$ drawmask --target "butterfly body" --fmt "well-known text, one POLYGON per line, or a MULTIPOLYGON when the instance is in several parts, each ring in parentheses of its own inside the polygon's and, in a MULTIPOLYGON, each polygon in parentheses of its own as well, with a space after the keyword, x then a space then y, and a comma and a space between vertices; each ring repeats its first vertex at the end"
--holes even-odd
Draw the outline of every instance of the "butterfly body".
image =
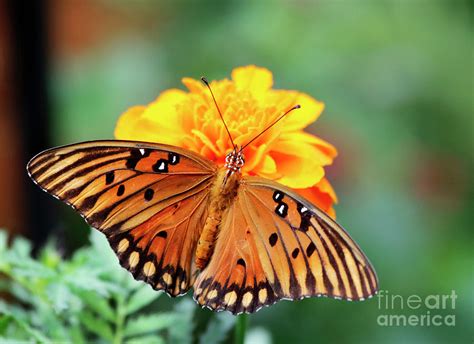
POLYGON ((186 149, 167 145, 141 142, 112 140, 87 142, 51 149, 37 155, 28 163, 27 170, 33 181, 45 191, 68 204, 83 216, 87 223, 105 235, 123 267, 130 271, 136 279, 145 281, 157 290, 163 290, 171 296, 183 295, 193 286, 195 300, 202 306, 217 310, 226 310, 235 314, 252 312, 283 299, 293 300, 313 296, 326 296, 351 300, 362 300, 373 296, 378 290, 377 277, 368 259, 346 231, 329 216, 292 190, 278 183, 263 178, 241 175, 240 170, 244 162, 241 152, 234 151, 228 155, 225 166, 220 168, 213 162, 186 149))
POLYGON ((204 269, 212 255, 222 218, 225 212, 231 205, 237 196, 241 175, 240 171, 234 171, 228 168, 224 168, 219 170, 215 181, 210 192, 209 209, 209 213, 197 245, 195 262, 198 269, 200 270, 204 269))

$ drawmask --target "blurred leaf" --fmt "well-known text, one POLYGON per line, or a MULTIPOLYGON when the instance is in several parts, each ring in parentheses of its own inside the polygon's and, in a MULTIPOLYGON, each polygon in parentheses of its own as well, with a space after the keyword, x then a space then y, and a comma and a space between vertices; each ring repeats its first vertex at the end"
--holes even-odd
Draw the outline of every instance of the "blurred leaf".
POLYGON ((177 314, 177 318, 174 326, 169 329, 169 337, 171 342, 175 343, 183 343, 183 344, 192 342, 192 333, 195 325, 194 318, 194 313, 197 308, 195 303, 191 299, 185 298, 178 302, 174 308, 174 309, 177 314))
POLYGON ((88 306, 100 316, 109 321, 114 322, 116 317, 114 312, 109 303, 107 299, 105 299, 101 296, 94 292, 84 291, 79 293, 83 302, 87 304, 88 306))
MULTIPOLYGON (((9 283, 9 286, 8 291, 17 299, 25 303, 33 303, 35 298, 38 296, 28 290, 22 285, 17 285, 13 288, 11 287, 11 283, 9 283)), ((37 293, 40 293, 40 290, 37 290, 37 293)))
POLYGON ((19 257, 27 257, 30 255, 31 251, 31 244, 25 239, 21 237, 17 237, 13 240, 12 247, 12 252, 18 256, 19 257))
POLYGON ((14 317, 13 318, 16 324, 19 328, 21 330, 27 335, 31 336, 29 337, 40 343, 49 343, 53 342, 39 331, 30 326, 28 323, 21 319, 14 317))
POLYGON ((59 313, 63 311, 68 308, 73 298, 76 298, 70 291, 67 286, 59 282, 60 283, 53 283, 49 284, 46 288, 46 294, 52 305, 55 312, 59 313))
POLYGON ((86 338, 85 340, 83 331, 84 332, 80 325, 78 324, 74 324, 73 326, 72 324, 69 330, 72 343, 77 344, 87 343, 86 342, 86 338))
POLYGON ((94 316, 91 312, 83 311, 79 316, 81 323, 90 331, 100 336, 101 338, 106 339, 111 341, 114 337, 113 332, 108 322, 98 317, 94 316))
POLYGON ((221 343, 225 340, 227 335, 229 331, 234 325, 236 321, 236 317, 230 314, 226 313, 217 313, 211 320, 208 325, 205 332, 202 335, 199 340, 199 343, 204 344, 216 344, 221 343))
POLYGON ((94 292, 103 296, 104 297, 108 297, 111 292, 118 292, 122 289, 120 287, 113 283, 100 278, 100 277, 95 275, 94 269, 85 266, 75 270, 73 274, 68 274, 63 277, 65 282, 78 289, 88 291, 94 292))
POLYGON ((137 317, 128 321, 124 331, 124 335, 128 337, 158 331, 175 325, 177 318, 175 314, 171 313, 158 313, 160 314, 146 315, 137 317))
POLYGON ((13 322, 13 317, 9 315, 1 315, 0 318, 0 335, 4 335, 7 328, 9 324, 13 322))
POLYGON ((142 282, 137 282, 141 284, 136 291, 132 295, 128 301, 126 308, 126 313, 127 315, 131 314, 148 305, 161 296, 163 292, 156 291, 149 285, 142 282))
POLYGON ((14 261, 15 265, 12 270, 12 275, 16 277, 20 277, 24 278, 27 277, 28 279, 35 278, 54 278, 56 275, 55 271, 43 265, 38 262, 33 260, 29 257, 18 257, 14 256, 16 261, 14 261))
POLYGON ((39 261, 46 266, 50 268, 54 268, 58 266, 58 263, 59 265, 61 261, 61 257, 59 254, 52 245, 51 242, 48 242, 48 245, 41 250, 39 261))
POLYGON ((256 327, 258 328, 253 328, 249 331, 248 332, 245 339, 245 344, 259 343, 260 344, 270 344, 272 343, 272 339, 271 335, 269 331, 262 327, 256 327))
POLYGON ((136 337, 128 339, 127 340, 126 342, 130 344, 165 344, 165 340, 161 337, 156 335, 146 335, 148 336, 136 337))

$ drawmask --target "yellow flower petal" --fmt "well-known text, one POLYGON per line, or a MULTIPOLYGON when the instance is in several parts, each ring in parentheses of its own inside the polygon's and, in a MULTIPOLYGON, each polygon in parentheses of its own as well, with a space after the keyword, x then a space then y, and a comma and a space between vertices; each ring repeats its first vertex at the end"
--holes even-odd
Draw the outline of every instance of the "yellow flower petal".
POLYGON ((303 129, 315 121, 320 115, 324 109, 324 103, 318 101, 312 97, 304 93, 299 93, 296 97, 292 106, 299 104, 301 108, 293 111, 289 114, 285 120, 284 125, 282 129, 285 132, 303 129))
POLYGON ((277 167, 276 163, 273 158, 269 155, 265 155, 262 160, 260 164, 256 166, 255 170, 259 172, 257 173, 262 176, 268 176, 275 175, 277 172, 277 167))
POLYGON ((232 73, 232 77, 238 89, 247 91, 251 93, 256 99, 261 98, 265 92, 271 88, 273 84, 273 78, 272 74, 268 69, 264 68, 257 67, 251 64, 250 66, 235 68, 232 73))
POLYGON ((114 135, 117 139, 130 140, 154 142, 159 142, 160 138, 158 125, 152 121, 143 119, 142 115, 146 107, 142 106, 134 106, 121 115, 118 120, 115 128, 114 135))
POLYGON ((183 78, 182 81, 183 84, 187 87, 190 92, 195 93, 200 93, 204 90, 204 86, 202 82, 191 78, 183 78))
POLYGON ((251 171, 255 170, 257 165, 259 165, 262 161, 267 153, 267 145, 263 144, 264 145, 261 145, 257 148, 253 147, 249 147, 248 151, 245 154, 245 160, 246 160, 245 164, 243 168, 246 171, 251 171))

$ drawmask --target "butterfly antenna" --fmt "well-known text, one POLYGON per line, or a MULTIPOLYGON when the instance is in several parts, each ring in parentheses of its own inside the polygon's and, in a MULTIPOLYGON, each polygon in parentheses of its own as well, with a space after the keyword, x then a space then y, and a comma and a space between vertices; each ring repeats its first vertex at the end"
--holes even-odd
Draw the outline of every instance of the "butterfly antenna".
POLYGON ((218 111, 220 117, 223 123, 228 135, 234 150, 236 150, 236 145, 235 145, 229 130, 225 122, 219 107, 216 100, 209 83, 207 79, 205 77, 201 77, 202 82, 206 85, 210 92, 216 107, 218 111))
POLYGON ((251 143, 254 141, 268 130, 278 122, 282 119, 288 114, 294 110, 301 108, 301 106, 299 105, 295 105, 295 106, 288 110, 278 118, 269 125, 261 132, 251 140, 243 146, 242 147, 240 150, 241 151, 251 143))

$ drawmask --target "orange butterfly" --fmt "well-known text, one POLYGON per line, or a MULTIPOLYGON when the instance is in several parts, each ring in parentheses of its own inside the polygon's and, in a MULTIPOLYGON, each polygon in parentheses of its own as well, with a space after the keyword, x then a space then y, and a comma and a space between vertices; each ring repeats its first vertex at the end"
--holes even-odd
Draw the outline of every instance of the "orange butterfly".
MULTIPOLYGON (((183 295, 193 286, 195 299, 201 306, 216 310, 227 310, 235 314, 254 312, 281 299, 293 300, 314 296, 327 296, 352 300, 363 300, 374 295, 378 289, 378 281, 374 270, 364 254, 343 228, 329 216, 289 188, 267 179, 241 175, 241 167, 245 164, 243 151, 250 142, 238 149, 228 133, 234 149, 227 156, 223 167, 189 150, 169 145, 130 141, 92 141, 47 150, 34 157, 27 165, 29 175, 43 190, 70 205, 84 217, 87 223, 105 234, 124 268, 128 269, 136 279, 145 281, 155 289, 164 291, 173 297, 183 295)), ((297 106, 288 111, 265 129, 259 136, 297 106)))

